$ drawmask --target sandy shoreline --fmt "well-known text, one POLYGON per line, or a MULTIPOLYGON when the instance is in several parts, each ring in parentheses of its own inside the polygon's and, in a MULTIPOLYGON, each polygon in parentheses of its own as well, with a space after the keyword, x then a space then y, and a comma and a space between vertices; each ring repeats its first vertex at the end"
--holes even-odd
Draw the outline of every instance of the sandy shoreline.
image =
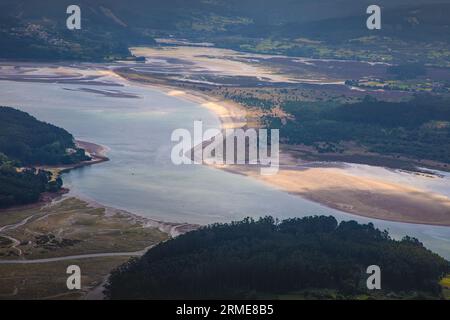
MULTIPOLYGON (((105 208, 107 216, 112 216, 118 213, 125 215, 134 221, 142 223, 144 227, 151 228, 155 228, 167 234, 173 238, 185 233, 196 229, 200 227, 199 225, 186 223, 168 222, 161 221, 150 218, 124 210, 109 206, 104 205, 95 201, 95 200, 82 196, 76 196, 76 198, 86 203, 93 208, 105 208)), ((65 199, 63 197, 61 200, 65 199)))
POLYGON ((123 79, 164 93, 169 96, 176 97, 187 101, 196 103, 212 112, 217 117, 221 123, 221 129, 231 128, 254 127, 258 125, 255 121, 249 121, 248 112, 244 107, 235 102, 228 100, 220 99, 216 97, 212 97, 200 92, 190 89, 180 88, 166 84, 135 81, 119 75, 123 79))
POLYGON ((108 148, 94 143, 85 141, 75 140, 76 146, 85 150, 91 158, 91 160, 85 161, 80 162, 75 164, 61 165, 49 166, 51 165, 39 166, 35 167, 38 169, 47 170, 57 175, 62 173, 67 172, 73 169, 91 165, 109 161, 109 159, 106 155, 108 148))
POLYGON ((241 166, 229 166, 222 168, 230 172, 251 177, 278 189, 344 212, 359 216, 384 220, 407 223, 443 226, 450 226, 450 199, 444 196, 404 185, 373 178, 359 177, 344 173, 338 168, 304 168, 300 169, 294 168, 281 168, 277 175, 271 176, 260 175, 258 169, 241 166))
MULTIPOLYGON (((313 167, 309 168, 297 165, 300 160, 294 153, 281 150, 280 155, 280 169, 277 175, 263 176, 259 174, 260 170, 254 166, 217 166, 215 167, 233 173, 251 177, 276 188, 318 203, 328 207, 352 214, 365 217, 398 222, 444 226, 450 226, 450 199, 444 196, 427 191, 401 184, 367 177, 357 177, 332 167, 313 167)), ((166 84, 136 81, 141 84, 163 92, 169 95, 197 103, 216 115, 222 124, 222 129, 256 127, 259 125, 254 121, 247 121, 248 112, 244 107, 234 102, 216 98, 191 89, 185 90, 166 84)))

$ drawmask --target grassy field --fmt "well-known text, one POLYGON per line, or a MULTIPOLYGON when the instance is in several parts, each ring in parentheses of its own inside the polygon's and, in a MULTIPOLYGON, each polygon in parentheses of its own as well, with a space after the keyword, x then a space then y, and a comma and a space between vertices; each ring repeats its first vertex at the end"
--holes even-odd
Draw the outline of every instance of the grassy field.
POLYGON ((89 291, 102 283, 111 270, 121 264, 127 261, 129 257, 109 257, 107 258, 97 258, 81 260, 70 260, 58 262, 28 265, 0 265, 0 299, 83 299, 89 291), (78 265, 81 270, 81 290, 68 290, 66 283, 68 275, 66 271, 69 265, 78 265))
POLYGON ((145 222, 136 217, 120 211, 114 210, 107 212, 105 208, 98 208, 90 206, 86 203, 76 198, 70 198, 48 207, 7 212, 0 215, 0 225, 15 223, 28 217, 29 219, 26 223, 15 228, 1 233, 19 240, 20 244, 16 250, 12 250, 11 245, 0 245, 0 257, 17 258, 20 254, 28 259, 38 259, 71 255, 110 252, 128 252, 137 251, 166 239, 168 235, 156 229, 143 227, 145 222))
MULTIPOLYGON (((11 209, 0 213, 0 226, 9 226, 0 232, 0 260, 30 260, 98 253, 135 252, 168 239, 169 235, 155 228, 145 226, 145 219, 130 214, 122 211, 93 206, 77 198, 68 198, 52 205, 23 207, 19 209, 11 209)), ((118 256, 114 257, 89 258, 76 261, 69 260, 30 264, 0 264, 0 299, 76 299, 85 297, 88 291, 101 283, 111 270, 128 260, 131 256, 118 256), (82 289, 78 291, 68 291, 66 284, 67 275, 66 270, 68 266, 73 264, 80 266, 82 274, 82 289)))

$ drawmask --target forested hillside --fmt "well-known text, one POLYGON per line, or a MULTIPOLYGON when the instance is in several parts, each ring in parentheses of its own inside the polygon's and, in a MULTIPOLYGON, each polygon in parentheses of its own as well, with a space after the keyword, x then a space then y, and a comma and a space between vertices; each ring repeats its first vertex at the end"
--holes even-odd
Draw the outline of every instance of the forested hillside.
POLYGON ((229 224, 217 224, 199 229, 161 244, 150 250, 141 258, 135 259, 120 267, 112 273, 107 286, 107 296, 113 299, 172 299, 261 298, 292 297, 303 298, 307 297, 324 298, 354 298, 371 296, 400 298, 405 297, 440 297, 441 292, 438 283, 442 276, 449 271, 449 262, 428 250, 416 239, 406 237, 400 241, 392 240, 386 231, 376 230, 372 224, 363 225, 353 221, 338 223, 334 217, 317 216, 285 220, 278 224, 271 216, 255 221, 249 219, 229 224), (366 268, 370 265, 379 265, 382 273, 382 291, 377 293, 369 292, 366 286, 366 268))
POLYGON ((52 176, 50 172, 34 169, 33 165, 49 165, 72 164, 89 159, 84 150, 76 147, 73 136, 63 129, 50 124, 39 121, 27 113, 8 107, 0 107, 0 208, 21 204, 28 204, 38 201, 42 192, 56 192, 61 188, 62 182, 60 178, 52 176))
POLYGON ((83 149, 76 149, 73 136, 65 130, 50 124, 39 121, 33 117, 26 113, 9 107, 0 107, 0 153, 2 153, 12 160, 16 161, 21 165, 43 165, 66 164, 76 163, 80 161, 88 159, 83 149))
POLYGON ((368 0, 319 1, 303 0, 294 1, 288 0, 247 0, 243 1, 217 0, 213 1, 205 0, 132 0, 128 1, 110 0, 77 1, 82 13, 82 30, 68 31, 65 24, 67 16, 66 7, 74 3, 68 0, 48 0, 31 2, 22 0, 0 0, 0 44, 3 49, 0 54, 4 58, 101 60, 123 58, 129 55, 128 47, 140 44, 149 45, 155 44, 154 38, 163 37, 184 38, 195 41, 210 41, 217 46, 264 53, 277 53, 315 57, 332 57, 346 59, 364 59, 394 61, 409 60, 444 65, 448 56, 449 8, 448 0, 435 1, 415 0, 381 0, 376 3, 383 9, 382 30, 370 31, 365 27, 367 5, 374 4, 368 0), (424 46, 419 44, 432 42, 434 46, 424 46), (416 52, 409 52, 413 46, 416 52))
POLYGON ((444 98, 432 95, 417 95, 411 101, 395 102, 379 101, 368 96, 359 102, 350 104, 341 104, 330 101, 312 102, 288 101, 282 104, 282 109, 292 116, 286 123, 282 124, 279 118, 269 116, 265 119, 268 127, 279 128, 282 139, 289 144, 302 144, 315 146, 319 152, 339 152, 340 148, 339 144, 343 142, 355 142, 368 150, 384 154, 402 155, 417 159, 423 159, 434 160, 450 164, 450 106, 448 98, 444 98), (326 142, 325 148, 321 143, 326 142))
POLYGON ((20 171, 15 167, 13 162, 8 159, 7 157, 0 153, 0 208, 9 207, 13 205, 34 203, 39 200, 40 195, 44 192, 56 192, 61 188, 62 182, 60 178, 52 179, 51 173, 42 170, 38 171, 34 169, 24 169, 20 171))

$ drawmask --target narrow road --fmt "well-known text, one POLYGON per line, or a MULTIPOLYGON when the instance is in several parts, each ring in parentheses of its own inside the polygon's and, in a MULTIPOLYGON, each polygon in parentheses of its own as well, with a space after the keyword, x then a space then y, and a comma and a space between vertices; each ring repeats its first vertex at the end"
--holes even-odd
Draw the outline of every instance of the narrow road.
POLYGON ((20 245, 20 241, 14 238, 4 234, 0 234, 0 236, 1 236, 8 239, 13 242, 13 245, 9 248, 13 249, 17 251, 19 256, 21 256, 23 252, 22 251, 18 246, 20 245))
POLYGON ((32 215, 15 224, 7 225, 0 227, 0 232, 8 231, 9 230, 13 230, 21 226, 26 224, 29 220, 35 216, 36 215, 32 215))
POLYGON ((13 244, 10 249, 13 249, 17 251, 19 256, 21 256, 23 252, 22 251, 18 246, 20 245, 20 241, 4 233, 1 232, 3 232, 16 229, 21 226, 25 225, 31 219, 36 215, 32 215, 15 224, 7 225, 0 227, 0 236, 4 237, 12 241, 14 243, 13 244))
POLYGON ((76 255, 60 257, 50 258, 39 259, 27 260, 21 259, 23 260, 0 260, 0 264, 33 264, 46 263, 62 261, 69 260, 73 260, 93 258, 107 257, 128 256, 140 256, 144 254, 147 250, 153 247, 153 245, 142 250, 133 252, 123 252, 103 253, 76 255))

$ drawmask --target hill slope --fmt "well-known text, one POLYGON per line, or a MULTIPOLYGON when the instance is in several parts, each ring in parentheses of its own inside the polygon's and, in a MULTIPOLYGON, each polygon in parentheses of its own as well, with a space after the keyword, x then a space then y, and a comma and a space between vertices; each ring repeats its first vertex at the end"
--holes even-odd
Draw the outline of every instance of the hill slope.
POLYGON ((86 159, 83 149, 76 149, 73 136, 64 129, 39 121, 33 117, 26 113, 9 107, 0 107, 0 152, 23 165, 31 165, 40 164, 44 165, 65 164, 75 163, 86 159), (68 149, 74 149, 71 153, 68 149))
POLYGON ((62 187, 62 179, 53 177, 51 173, 43 170, 37 170, 31 167, 38 164, 43 165, 68 164, 77 163, 84 160, 89 160, 83 149, 76 148, 73 136, 63 129, 38 120, 26 113, 9 107, 0 107, 0 208, 21 204, 28 204, 38 201, 43 192, 57 192, 62 187), (19 167, 26 166, 26 168, 19 167))
MULTIPOLYGON (((124 57, 129 55, 128 46, 140 44, 154 45, 153 37, 166 37, 171 36, 216 42, 217 46, 228 46, 239 47, 262 39, 291 40, 300 37, 307 37, 328 42, 344 42, 355 38, 376 36, 379 42, 385 37, 392 37, 395 41, 443 41, 448 43, 449 19, 447 15, 449 4, 448 0, 434 1, 414 0, 381 0, 377 2, 383 9, 383 28, 381 32, 371 33, 365 28, 366 10, 371 1, 343 0, 339 1, 329 0, 316 1, 304 0, 295 1, 287 0, 227 0, 195 0, 191 1, 179 0, 132 0, 128 1, 112 0, 80 0, 78 3, 82 11, 82 31, 68 31, 64 23, 67 17, 65 10, 72 2, 68 0, 48 0, 36 2, 21 0, 1 0, 0 5, 0 43, 2 47, 0 57, 14 58, 69 59, 89 60, 124 57)), ((355 41, 351 46, 360 46, 355 41)))
POLYGON ((62 182, 60 178, 52 179, 51 173, 44 171, 37 171, 33 169, 27 169, 20 171, 18 171, 12 162, 0 153, 0 208, 6 208, 15 205, 19 205, 32 203, 38 201, 43 192, 56 192, 61 188, 62 182))
POLYGON ((425 296, 440 297, 439 279, 449 270, 448 262, 425 248, 417 240, 407 237, 400 241, 391 240, 387 233, 375 229, 372 224, 361 225, 353 221, 339 223, 332 217, 321 216, 286 220, 278 224, 270 217, 254 221, 249 219, 230 224, 217 224, 197 230, 161 244, 147 252, 142 258, 130 261, 112 273, 107 288, 107 295, 113 299, 209 299, 228 298, 233 299, 275 297, 282 295, 303 295, 312 292, 333 292, 342 297, 356 297, 361 294, 369 294, 366 285, 366 270, 369 265, 379 265, 382 273, 382 291, 378 296, 390 293, 397 297, 404 297, 406 292, 416 297, 418 291, 425 296))

